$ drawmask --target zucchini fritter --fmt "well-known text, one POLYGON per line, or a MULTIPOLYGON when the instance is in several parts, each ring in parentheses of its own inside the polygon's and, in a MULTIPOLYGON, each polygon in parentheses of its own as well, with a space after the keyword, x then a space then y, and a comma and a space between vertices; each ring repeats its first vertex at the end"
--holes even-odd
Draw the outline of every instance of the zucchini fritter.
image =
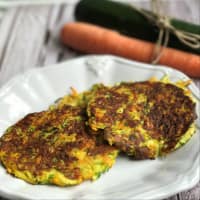
POLYGON ((116 146, 123 151, 137 159, 153 159, 160 155, 163 155, 175 150, 188 141, 195 131, 194 123, 193 123, 196 118, 195 109, 195 103, 187 93, 187 91, 182 88, 170 83, 165 83, 161 81, 144 81, 146 82, 123 83, 110 87, 101 91, 97 91, 89 101, 87 110, 89 118, 89 125, 94 131, 103 130, 104 138, 112 145, 116 146))
POLYGON ((30 183, 35 184, 53 184, 61 186, 73 185, 78 184, 85 180, 95 180, 104 172, 111 168, 115 161, 118 151, 114 148, 102 142, 96 137, 88 134, 91 130, 85 124, 86 117, 85 114, 85 109, 77 106, 64 105, 60 108, 53 108, 42 112, 29 114, 24 118, 14 125, 7 129, 6 133, 0 138, 0 160, 6 168, 9 173, 30 183))
POLYGON ((71 93, 66 95, 62 97, 57 100, 56 100, 55 104, 51 105, 50 108, 56 108, 54 107, 60 108, 66 105, 79 106, 86 110, 88 102, 95 94, 97 92, 103 91, 107 89, 107 87, 102 84, 94 84, 90 89, 85 91, 81 93, 78 93, 72 86, 71 89, 71 93))

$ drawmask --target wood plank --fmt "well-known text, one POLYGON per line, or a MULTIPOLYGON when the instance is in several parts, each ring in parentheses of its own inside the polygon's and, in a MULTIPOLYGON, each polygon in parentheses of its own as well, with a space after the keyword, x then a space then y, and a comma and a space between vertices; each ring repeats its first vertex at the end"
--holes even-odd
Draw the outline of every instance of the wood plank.
MULTIPOLYGON (((61 14, 59 19, 60 23, 60 25, 59 23, 60 28, 65 24, 69 22, 75 21, 74 14, 73 15, 74 11, 74 6, 72 5, 68 5, 64 6, 61 14)), ((58 60, 58 61, 62 61, 72 58, 76 57, 80 55, 81 55, 81 54, 69 48, 68 48, 61 44, 62 48, 62 50, 59 55, 58 60)))
POLYGON ((7 47, 4 53, 4 56, 2 60, 0 75, 0 85, 6 81, 15 74, 37 65, 37 61, 42 47, 43 46, 48 18, 50 7, 48 6, 38 6, 36 7, 25 7, 17 9, 17 16, 15 22, 12 26, 12 31, 9 35, 8 41, 7 43, 7 47))
POLYGON ((59 44, 59 40, 57 31, 57 27, 58 17, 61 11, 61 6, 59 5, 55 5, 57 6, 52 6, 49 18, 47 25, 47 29, 45 41, 43 45, 41 53, 42 58, 43 59, 38 62, 39 63, 42 65, 46 65, 53 64, 57 62, 58 55, 61 48, 59 44))
POLYGON ((200 200, 200 182, 197 186, 188 191, 183 192, 179 194, 179 200, 200 200))
POLYGON ((175 195, 169 198, 163 200, 179 200, 179 199, 178 195, 175 195))
POLYGON ((41 64, 46 65, 57 63, 59 61, 60 61, 75 57, 78 56, 76 52, 68 48, 63 46, 60 41, 59 35, 60 35, 61 28, 62 28, 64 24, 69 22, 74 21, 73 13, 74 9, 74 5, 62 5, 58 6, 55 6, 52 8, 50 17, 47 28, 48 30, 48 35, 47 39, 42 48, 42 50, 41 54, 43 58, 40 62, 41 64))
POLYGON ((192 22, 198 24, 199 24, 199 19, 200 21, 199 15, 200 5, 200 1, 196 0, 189 0, 191 1, 185 0, 174 0, 173 2, 169 0, 165 1, 162 1, 162 9, 165 14, 171 17, 177 18, 185 21, 192 22))
POLYGON ((17 9, 15 8, 13 8, 4 13, 4 17, 2 17, 2 20, 0 22, 0 39, 1 37, 0 42, 0 65, 1 67, 1 63, 4 56, 5 51, 6 51, 9 35, 10 32, 12 32, 14 21, 15 23, 15 18, 17 9))

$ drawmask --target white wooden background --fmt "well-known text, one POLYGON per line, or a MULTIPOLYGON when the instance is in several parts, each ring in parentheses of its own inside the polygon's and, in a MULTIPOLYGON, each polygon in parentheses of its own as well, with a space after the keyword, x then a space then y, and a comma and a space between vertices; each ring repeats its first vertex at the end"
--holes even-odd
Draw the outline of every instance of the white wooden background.
MULTIPOLYGON (((82 55, 65 47, 59 42, 59 31, 63 24, 74 20, 73 13, 74 5, 73 0, 66 0, 67 4, 55 5, 29 6, 23 7, 10 7, 4 14, 0 22, 0 87, 3 84, 16 74, 34 67, 40 67, 59 62, 82 55)), ((200 24, 200 0, 162 0, 162 9, 165 14, 189 21, 200 24)), ((198 185, 191 189, 169 198, 168 200, 200 200, 200 182, 198 185)), ((145 8, 150 8, 149 0, 127 0, 130 2, 145 8)), ((195 82, 200 89, 200 79, 196 79, 195 82)))

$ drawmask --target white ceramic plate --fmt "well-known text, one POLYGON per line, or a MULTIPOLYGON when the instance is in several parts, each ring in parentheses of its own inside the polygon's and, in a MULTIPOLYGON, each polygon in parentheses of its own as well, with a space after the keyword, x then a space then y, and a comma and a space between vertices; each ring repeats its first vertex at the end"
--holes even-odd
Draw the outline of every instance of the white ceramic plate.
MULTIPOLYGON (((155 199, 164 198, 194 186, 199 180, 200 166, 199 168, 200 149, 199 138, 200 134, 199 130, 186 145, 180 149, 164 158, 160 158, 155 160, 137 161, 133 161, 126 158, 118 157, 115 166, 110 171, 102 175, 101 178, 94 182, 86 182, 78 186, 61 188, 53 186, 30 185, 23 181, 13 177, 6 173, 4 168, 0 165, 0 195, 11 198, 54 200, 71 199, 75 200, 88 199, 155 199)), ((183 79, 189 79, 185 75, 175 70, 169 68, 157 66, 157 67, 130 61, 116 57, 107 56, 88 56, 72 60, 59 64, 48 67, 33 69, 21 75, 17 76, 0 89, 0 135, 2 135, 5 129, 14 123, 28 113, 33 112, 40 111, 47 108, 57 98, 62 96, 68 92, 70 86, 73 86, 80 91, 87 89, 94 83, 101 82, 108 84, 112 84, 121 81, 139 81, 146 80, 153 76, 160 78, 167 73, 172 81, 183 79)), ((194 96, 198 97, 199 91, 192 82, 190 88, 194 96)))

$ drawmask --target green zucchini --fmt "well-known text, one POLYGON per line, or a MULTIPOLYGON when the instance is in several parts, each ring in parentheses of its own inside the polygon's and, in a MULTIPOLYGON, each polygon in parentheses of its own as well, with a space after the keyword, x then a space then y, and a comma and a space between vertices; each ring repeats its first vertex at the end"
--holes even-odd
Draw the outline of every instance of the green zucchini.
MULTIPOLYGON (((108 1, 110 0, 82 0, 76 5, 75 12, 75 18, 79 21, 83 21, 95 24, 116 30, 123 34, 141 39, 148 41, 154 42, 158 39, 159 28, 152 24, 141 14, 137 11, 130 5, 118 2, 108 1)), ((200 36, 200 26, 190 23, 179 20, 173 18, 171 21, 172 24, 175 28, 192 33, 199 34, 200 36)), ((170 39, 168 45, 170 47, 197 54, 200 54, 200 49, 193 49, 180 42, 177 37, 170 33, 170 39)))

